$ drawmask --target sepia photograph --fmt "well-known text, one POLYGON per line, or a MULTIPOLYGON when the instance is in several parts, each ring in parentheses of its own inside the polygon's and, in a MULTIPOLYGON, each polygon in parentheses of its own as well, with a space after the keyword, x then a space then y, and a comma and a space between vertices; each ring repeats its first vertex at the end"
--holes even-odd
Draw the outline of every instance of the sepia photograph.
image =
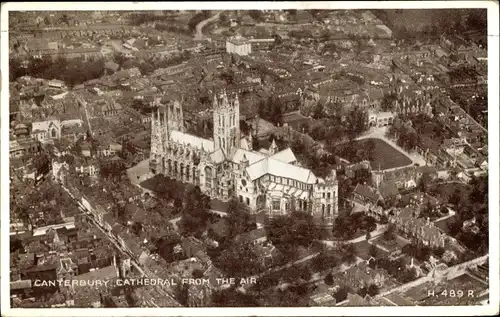
POLYGON ((77 315, 113 316, 135 314, 193 315, 191 308, 233 308, 237 311, 197 310, 196 315, 268 315, 405 314, 498 314, 498 206, 499 202, 498 157, 498 2, 488 1, 450 3, 425 1, 406 7, 403 2, 367 2, 365 6, 348 1, 341 5, 329 2, 237 3, 72 3, 3 4, 2 21, 2 232, 2 316, 77 315))

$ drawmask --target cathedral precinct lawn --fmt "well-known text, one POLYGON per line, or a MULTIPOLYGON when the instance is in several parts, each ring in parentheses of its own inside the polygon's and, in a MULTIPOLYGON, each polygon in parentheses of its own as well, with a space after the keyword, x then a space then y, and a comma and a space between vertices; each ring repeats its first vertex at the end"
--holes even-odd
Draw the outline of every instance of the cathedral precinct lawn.
MULTIPOLYGON (((396 168, 406 166, 412 163, 410 159, 399 151, 383 140, 374 138, 353 141, 351 146, 356 150, 368 148, 368 142, 372 141, 374 144, 374 151, 373 160, 370 162, 373 169, 383 169, 381 170, 396 168)), ((337 147, 339 155, 343 158, 352 162, 355 161, 356 155, 356 151, 350 151, 344 150, 350 145, 346 144, 342 144, 337 147)))

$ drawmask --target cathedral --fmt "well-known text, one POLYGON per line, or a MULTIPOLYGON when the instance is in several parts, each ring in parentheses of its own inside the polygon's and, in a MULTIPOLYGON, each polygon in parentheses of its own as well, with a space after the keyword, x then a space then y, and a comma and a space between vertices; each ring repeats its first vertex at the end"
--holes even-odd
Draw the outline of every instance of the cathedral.
POLYGON ((185 133, 182 105, 178 100, 159 105, 152 115, 151 124, 152 124, 150 168, 153 174, 161 173, 173 179, 199 186, 201 190, 212 198, 228 201, 234 196, 254 213, 266 212, 269 217, 283 215, 293 210, 298 210, 310 213, 324 225, 331 225, 338 213, 338 184, 335 170, 325 179, 316 177, 311 170, 299 166, 296 158, 290 147, 279 152, 274 140, 268 150, 255 151, 251 149, 252 142, 246 137, 241 135, 240 126, 239 100, 236 94, 229 96, 223 91, 213 97, 213 139, 206 139, 185 133))

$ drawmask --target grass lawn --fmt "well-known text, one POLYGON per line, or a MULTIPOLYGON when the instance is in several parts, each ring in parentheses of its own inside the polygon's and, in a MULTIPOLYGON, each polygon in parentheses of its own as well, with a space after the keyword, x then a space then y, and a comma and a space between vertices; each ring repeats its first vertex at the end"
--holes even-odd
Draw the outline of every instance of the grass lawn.
MULTIPOLYGON (((391 241, 385 240, 383 236, 380 236, 375 239, 371 242, 384 248, 391 252, 401 249, 406 245, 408 244, 407 241, 400 237, 396 236, 394 240, 389 240, 391 241)), ((378 249, 382 252, 383 250, 378 249)))
MULTIPOLYGON (((361 258, 365 260, 367 260, 370 258, 369 251, 371 245, 368 241, 364 240, 353 244, 355 248, 356 252, 356 255, 361 258)), ((383 257, 388 255, 388 253, 383 250, 379 248, 378 249, 377 257, 383 257)))
MULTIPOLYGON (((374 160, 370 162, 373 169, 378 169, 379 167, 384 170, 385 169, 390 169, 405 166, 411 164, 412 162, 409 158, 390 145, 384 141, 379 139, 365 139, 361 140, 355 141, 354 142, 355 147, 361 149, 366 147, 369 140, 373 141, 375 145, 374 154, 374 160)), ((355 157, 343 157, 345 159, 352 161, 355 157)), ((342 145, 339 146, 341 155, 342 156, 342 145)))

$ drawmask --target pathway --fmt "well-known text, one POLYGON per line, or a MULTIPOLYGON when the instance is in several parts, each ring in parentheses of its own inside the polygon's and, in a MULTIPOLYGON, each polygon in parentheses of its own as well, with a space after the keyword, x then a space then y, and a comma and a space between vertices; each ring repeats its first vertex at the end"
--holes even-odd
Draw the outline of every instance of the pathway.
MULTIPOLYGON (((255 278, 257 279, 265 275, 275 272, 280 271, 284 269, 289 268, 294 265, 302 263, 310 260, 316 257, 321 253, 317 252, 310 255, 304 257, 293 262, 288 263, 281 266, 269 269, 262 273, 255 275, 254 275, 249 278, 255 278)), ((252 286, 252 284, 245 284, 238 288, 241 291, 245 292, 248 287, 252 286)))
MULTIPOLYGON (((321 242, 326 245, 330 247, 334 247, 335 246, 339 243, 356 243, 361 242, 366 240, 366 235, 363 235, 356 238, 344 241, 326 240, 322 240, 321 242)), ((370 240, 375 238, 379 236, 384 233, 388 225, 377 224, 377 228, 371 232, 370 233, 370 240)))
POLYGON ((434 222, 439 222, 447 219, 456 215, 456 212, 450 208, 448 206, 447 208, 449 212, 448 215, 446 215, 433 221, 434 222))

